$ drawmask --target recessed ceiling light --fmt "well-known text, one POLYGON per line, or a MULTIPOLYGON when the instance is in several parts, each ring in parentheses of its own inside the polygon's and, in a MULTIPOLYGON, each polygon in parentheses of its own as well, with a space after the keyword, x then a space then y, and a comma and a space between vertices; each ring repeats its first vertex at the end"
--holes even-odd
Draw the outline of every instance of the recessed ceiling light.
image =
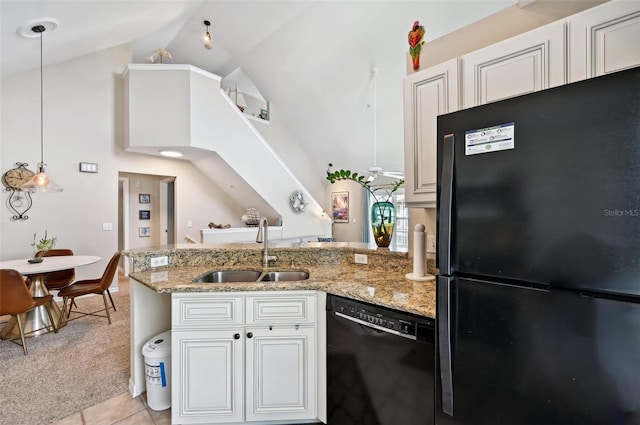
POLYGON ((176 158, 182 157, 184 155, 180 152, 178 151, 166 150, 162 150, 164 151, 160 151, 160 155, 167 157, 176 158))

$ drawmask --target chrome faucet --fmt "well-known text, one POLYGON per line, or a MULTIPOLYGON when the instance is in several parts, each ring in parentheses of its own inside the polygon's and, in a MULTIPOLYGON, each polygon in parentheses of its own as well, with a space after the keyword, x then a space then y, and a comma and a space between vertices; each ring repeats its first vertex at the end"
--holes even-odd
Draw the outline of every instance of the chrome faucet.
POLYGON ((268 267, 270 261, 277 261, 278 257, 274 255, 268 255, 268 220, 265 216, 260 219, 258 233, 256 239, 257 243, 264 243, 264 247, 262 251, 262 259, 263 267, 268 267), (262 237, 264 232, 264 238, 262 237))

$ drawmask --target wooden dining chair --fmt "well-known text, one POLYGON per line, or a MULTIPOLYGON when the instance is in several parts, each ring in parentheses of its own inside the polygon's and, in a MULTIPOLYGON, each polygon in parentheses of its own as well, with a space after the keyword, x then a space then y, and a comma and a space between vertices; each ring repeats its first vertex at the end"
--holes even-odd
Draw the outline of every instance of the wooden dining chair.
MULTIPOLYGON (((44 273, 43 276, 43 282, 48 290, 58 290, 71 285, 75 279, 75 269, 72 268, 63 270, 44 273)), ((45 251, 39 251, 36 253, 36 257, 69 256, 74 254, 71 249, 52 249, 45 251)))
MULTIPOLYGON (((0 316, 5 315, 15 316, 18 326, 24 354, 28 354, 23 327, 20 315, 37 307, 44 305, 55 333, 59 332, 58 331, 51 312, 51 302, 53 299, 53 295, 48 295, 41 297, 33 297, 28 290, 24 277, 18 271, 11 269, 0 269, 0 316)), ((16 341, 10 340, 19 345, 16 341)))
POLYGON ((109 324, 111 324, 111 320, 107 298, 108 296, 114 311, 117 311, 109 290, 117 271, 119 261, 121 256, 121 252, 116 252, 109 262, 102 276, 97 279, 80 280, 62 289, 58 292, 58 296, 63 297, 63 307, 60 316, 60 320, 69 319, 71 312, 80 314, 81 315, 71 320, 74 320, 89 315, 108 318, 109 324), (103 295, 104 308, 90 313, 76 310, 72 310, 72 305, 77 297, 92 294, 103 295), (96 314, 105 311, 107 315, 96 314))

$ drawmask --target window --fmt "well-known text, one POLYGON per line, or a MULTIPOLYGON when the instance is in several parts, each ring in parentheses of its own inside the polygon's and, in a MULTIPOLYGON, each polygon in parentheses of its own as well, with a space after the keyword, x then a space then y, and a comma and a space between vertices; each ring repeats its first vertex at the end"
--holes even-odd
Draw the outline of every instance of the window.
POLYGON ((394 232, 391 243, 391 248, 397 251, 408 251, 409 237, 409 230, 408 209, 406 206, 404 193, 398 193, 401 191, 397 191, 392 198, 396 213, 396 220, 394 228, 394 232))

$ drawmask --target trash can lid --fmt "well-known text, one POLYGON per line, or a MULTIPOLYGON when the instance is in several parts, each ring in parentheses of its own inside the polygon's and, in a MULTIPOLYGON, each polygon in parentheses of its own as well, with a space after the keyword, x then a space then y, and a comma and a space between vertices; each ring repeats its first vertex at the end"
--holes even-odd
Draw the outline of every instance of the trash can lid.
POLYGON ((151 338, 148 342, 145 343, 142 349, 142 355, 153 358, 162 357, 166 357, 170 355, 171 351, 171 332, 172 331, 168 330, 151 338))

